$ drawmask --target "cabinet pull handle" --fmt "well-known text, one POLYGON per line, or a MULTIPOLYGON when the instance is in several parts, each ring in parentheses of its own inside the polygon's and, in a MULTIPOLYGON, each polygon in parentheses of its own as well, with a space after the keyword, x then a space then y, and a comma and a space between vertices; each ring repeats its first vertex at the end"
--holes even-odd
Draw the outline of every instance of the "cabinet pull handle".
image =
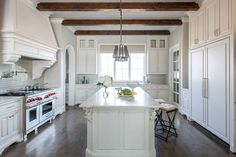
POLYGON ((13 118, 15 116, 13 115, 8 118, 13 118))
POLYGON ((205 98, 205 78, 202 78, 202 97, 205 98))
POLYGON ((215 29, 214 34, 216 37, 219 36, 220 32, 220 29, 215 29))
POLYGON ((208 78, 205 78, 205 98, 208 98, 208 78))
POLYGON ((217 36, 216 29, 214 31, 214 35, 217 36))

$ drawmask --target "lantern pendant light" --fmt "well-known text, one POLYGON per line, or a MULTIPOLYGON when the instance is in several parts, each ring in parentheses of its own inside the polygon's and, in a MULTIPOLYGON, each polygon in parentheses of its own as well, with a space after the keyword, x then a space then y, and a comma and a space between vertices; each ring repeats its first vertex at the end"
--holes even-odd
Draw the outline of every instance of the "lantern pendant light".
POLYGON ((129 57, 129 54, 127 46, 123 44, 122 35, 122 0, 120 0, 120 44, 115 46, 113 54, 113 59, 114 57, 115 61, 128 61, 129 57))

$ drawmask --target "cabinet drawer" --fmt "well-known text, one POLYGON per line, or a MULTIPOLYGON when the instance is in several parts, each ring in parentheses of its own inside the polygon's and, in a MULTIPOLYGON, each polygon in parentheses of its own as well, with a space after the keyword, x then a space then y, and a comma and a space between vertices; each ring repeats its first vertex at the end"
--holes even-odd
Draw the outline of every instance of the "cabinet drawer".
POLYGON ((21 103, 21 101, 15 101, 17 102, 8 103, 7 105, 7 103, 1 106, 0 107, 0 112, 4 112, 9 111, 20 109, 21 103))

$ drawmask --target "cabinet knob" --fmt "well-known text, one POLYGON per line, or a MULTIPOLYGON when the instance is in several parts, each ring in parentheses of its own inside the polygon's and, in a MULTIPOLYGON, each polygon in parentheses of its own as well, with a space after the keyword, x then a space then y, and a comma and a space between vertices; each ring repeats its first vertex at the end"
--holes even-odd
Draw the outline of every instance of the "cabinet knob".
POLYGON ((220 30, 219 29, 215 29, 214 34, 216 37, 220 35, 220 30))
POLYGON ((13 118, 14 116, 15 115, 11 115, 10 117, 9 115, 9 118, 13 118))

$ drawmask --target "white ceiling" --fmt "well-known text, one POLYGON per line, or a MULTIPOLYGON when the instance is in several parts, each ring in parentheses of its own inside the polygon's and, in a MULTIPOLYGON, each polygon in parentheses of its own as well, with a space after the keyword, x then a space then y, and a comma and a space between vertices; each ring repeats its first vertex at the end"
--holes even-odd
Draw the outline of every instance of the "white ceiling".
MULTIPOLYGON (((68 11, 62 11, 58 12, 52 12, 50 17, 52 18, 73 19, 119 19, 119 11, 98 11, 100 12, 94 11, 96 12, 88 11, 84 12, 68 11)), ((185 16, 185 12, 181 11, 139 11, 141 10, 132 11, 128 10, 130 11, 123 11, 123 19, 180 19, 185 16)), ((177 27, 175 26, 143 26, 140 25, 136 26, 124 26, 124 30, 169 30, 171 31, 177 27)), ((71 27, 73 31, 74 30, 119 30, 119 26, 103 26, 99 25, 101 26, 76 26, 71 27)), ((40 2, 119 2, 119 0, 66 0, 37 0, 38 4, 40 2)), ((122 2, 197 2, 200 0, 122 0, 122 2)), ((34 1, 35 3, 35 0, 31 0, 34 1)))

